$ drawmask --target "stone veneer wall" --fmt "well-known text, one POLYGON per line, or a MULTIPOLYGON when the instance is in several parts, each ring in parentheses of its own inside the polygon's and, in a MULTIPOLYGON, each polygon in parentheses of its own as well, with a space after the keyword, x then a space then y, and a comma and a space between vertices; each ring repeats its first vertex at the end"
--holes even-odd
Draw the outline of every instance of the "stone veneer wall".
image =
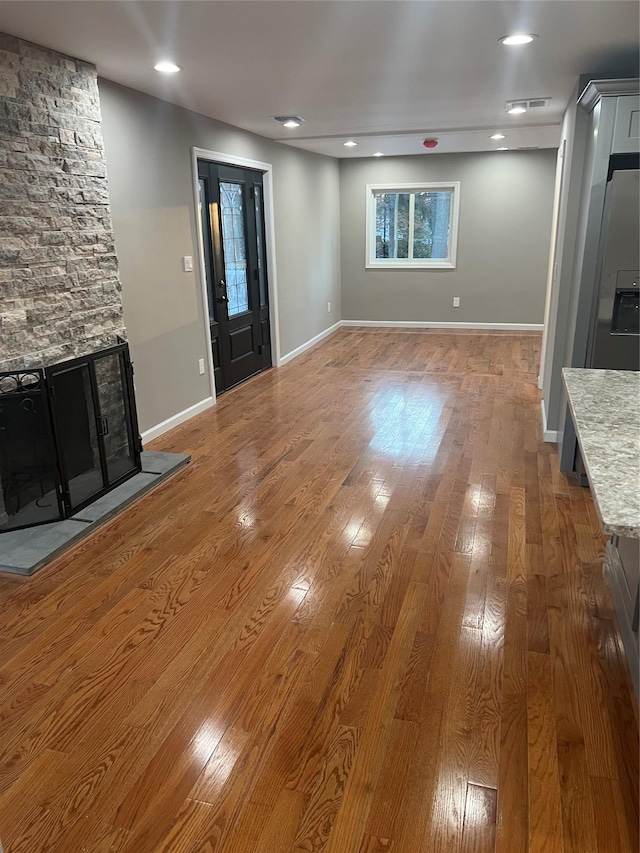
POLYGON ((0 33, 0 371, 46 365, 115 344, 117 335, 124 336, 121 293, 110 211, 96 70, 92 65, 0 33))

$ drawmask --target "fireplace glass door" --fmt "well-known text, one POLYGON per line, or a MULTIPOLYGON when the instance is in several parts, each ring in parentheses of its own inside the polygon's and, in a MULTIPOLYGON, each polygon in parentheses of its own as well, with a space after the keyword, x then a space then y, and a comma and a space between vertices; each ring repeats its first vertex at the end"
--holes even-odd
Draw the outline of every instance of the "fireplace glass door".
POLYGON ((47 523, 69 517, 140 471, 142 446, 138 428, 133 386, 133 370, 126 341, 90 355, 65 361, 47 368, 0 372, 0 533, 47 523))
POLYGON ((51 429, 48 401, 43 372, 39 370, 4 373, 0 378, 0 532, 60 520, 64 515, 60 497, 60 488, 56 452, 51 429))
POLYGON ((130 399, 126 385, 125 353, 120 350, 94 359, 94 365, 100 415, 98 420, 103 441, 106 479, 109 486, 112 486, 127 476, 136 466, 135 438, 132 432, 132 420, 130 410, 130 399))
POLYGON ((59 365, 53 369, 48 377, 53 392, 54 421, 61 466, 67 483, 69 502, 73 510, 101 494, 105 486, 102 468, 97 423, 93 414, 96 403, 91 374, 88 363, 75 366, 59 365))
POLYGON ((120 346, 85 357, 64 362, 47 369, 46 374, 51 396, 53 423, 68 514, 79 510, 140 470, 137 426, 132 398, 130 367, 124 347, 120 346))

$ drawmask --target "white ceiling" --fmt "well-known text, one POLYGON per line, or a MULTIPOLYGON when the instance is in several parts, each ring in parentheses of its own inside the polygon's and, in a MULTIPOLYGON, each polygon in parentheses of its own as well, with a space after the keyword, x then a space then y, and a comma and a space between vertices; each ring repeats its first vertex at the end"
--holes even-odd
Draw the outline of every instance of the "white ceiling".
POLYGON ((96 64, 101 76, 261 135, 334 157, 361 157, 380 151, 386 154, 426 153, 421 143, 426 136, 439 138, 438 152, 491 150, 499 145, 552 147, 558 144, 560 120, 579 74, 637 76, 640 5, 634 0, 386 0, 198 0, 129 0, 125 1, 11 0, 0 3, 0 30, 96 64), (516 117, 505 114, 504 101, 551 96, 551 105, 516 117), (539 37, 530 46, 506 48, 497 39, 513 31, 535 32, 539 37), (157 74, 151 66, 161 58, 171 58, 184 69, 172 77, 157 74), (271 116, 298 114, 307 120, 296 130, 284 130, 271 116), (488 138, 497 129, 507 134, 507 140, 495 143, 488 138), (355 149, 344 148, 347 137, 359 141, 355 149))

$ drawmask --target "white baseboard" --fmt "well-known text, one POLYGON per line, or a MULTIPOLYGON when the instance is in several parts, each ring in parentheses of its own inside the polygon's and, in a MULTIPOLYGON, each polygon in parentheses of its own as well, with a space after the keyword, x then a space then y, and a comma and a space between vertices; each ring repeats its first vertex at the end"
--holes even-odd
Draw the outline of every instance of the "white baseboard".
POLYGON ((542 417, 543 439, 546 442, 557 444, 559 439, 559 431, 549 430, 547 428, 547 419, 544 399, 541 399, 541 413, 542 417))
POLYGON ((183 423, 193 417, 213 406, 215 402, 214 397, 209 397, 176 414, 164 421, 141 433, 143 444, 156 438, 183 423))
POLYGON ((279 366, 282 366, 295 358, 331 334, 339 328, 342 323, 339 321, 327 329, 312 338, 300 346, 280 358, 279 366))
POLYGON ((539 332, 543 330, 543 324, 482 323, 453 322, 437 321, 380 321, 358 320, 342 320, 339 325, 347 327, 369 327, 392 328, 418 328, 449 329, 465 329, 469 330, 480 329, 539 332))

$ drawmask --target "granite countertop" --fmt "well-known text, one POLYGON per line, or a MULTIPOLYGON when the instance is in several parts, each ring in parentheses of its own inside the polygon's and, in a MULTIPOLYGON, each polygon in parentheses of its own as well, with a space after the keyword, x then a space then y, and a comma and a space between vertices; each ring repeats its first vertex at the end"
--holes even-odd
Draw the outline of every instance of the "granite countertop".
POLYGON ((640 537, 640 373, 632 371, 563 368, 563 379, 576 432, 594 500, 604 533, 630 537, 640 537))

